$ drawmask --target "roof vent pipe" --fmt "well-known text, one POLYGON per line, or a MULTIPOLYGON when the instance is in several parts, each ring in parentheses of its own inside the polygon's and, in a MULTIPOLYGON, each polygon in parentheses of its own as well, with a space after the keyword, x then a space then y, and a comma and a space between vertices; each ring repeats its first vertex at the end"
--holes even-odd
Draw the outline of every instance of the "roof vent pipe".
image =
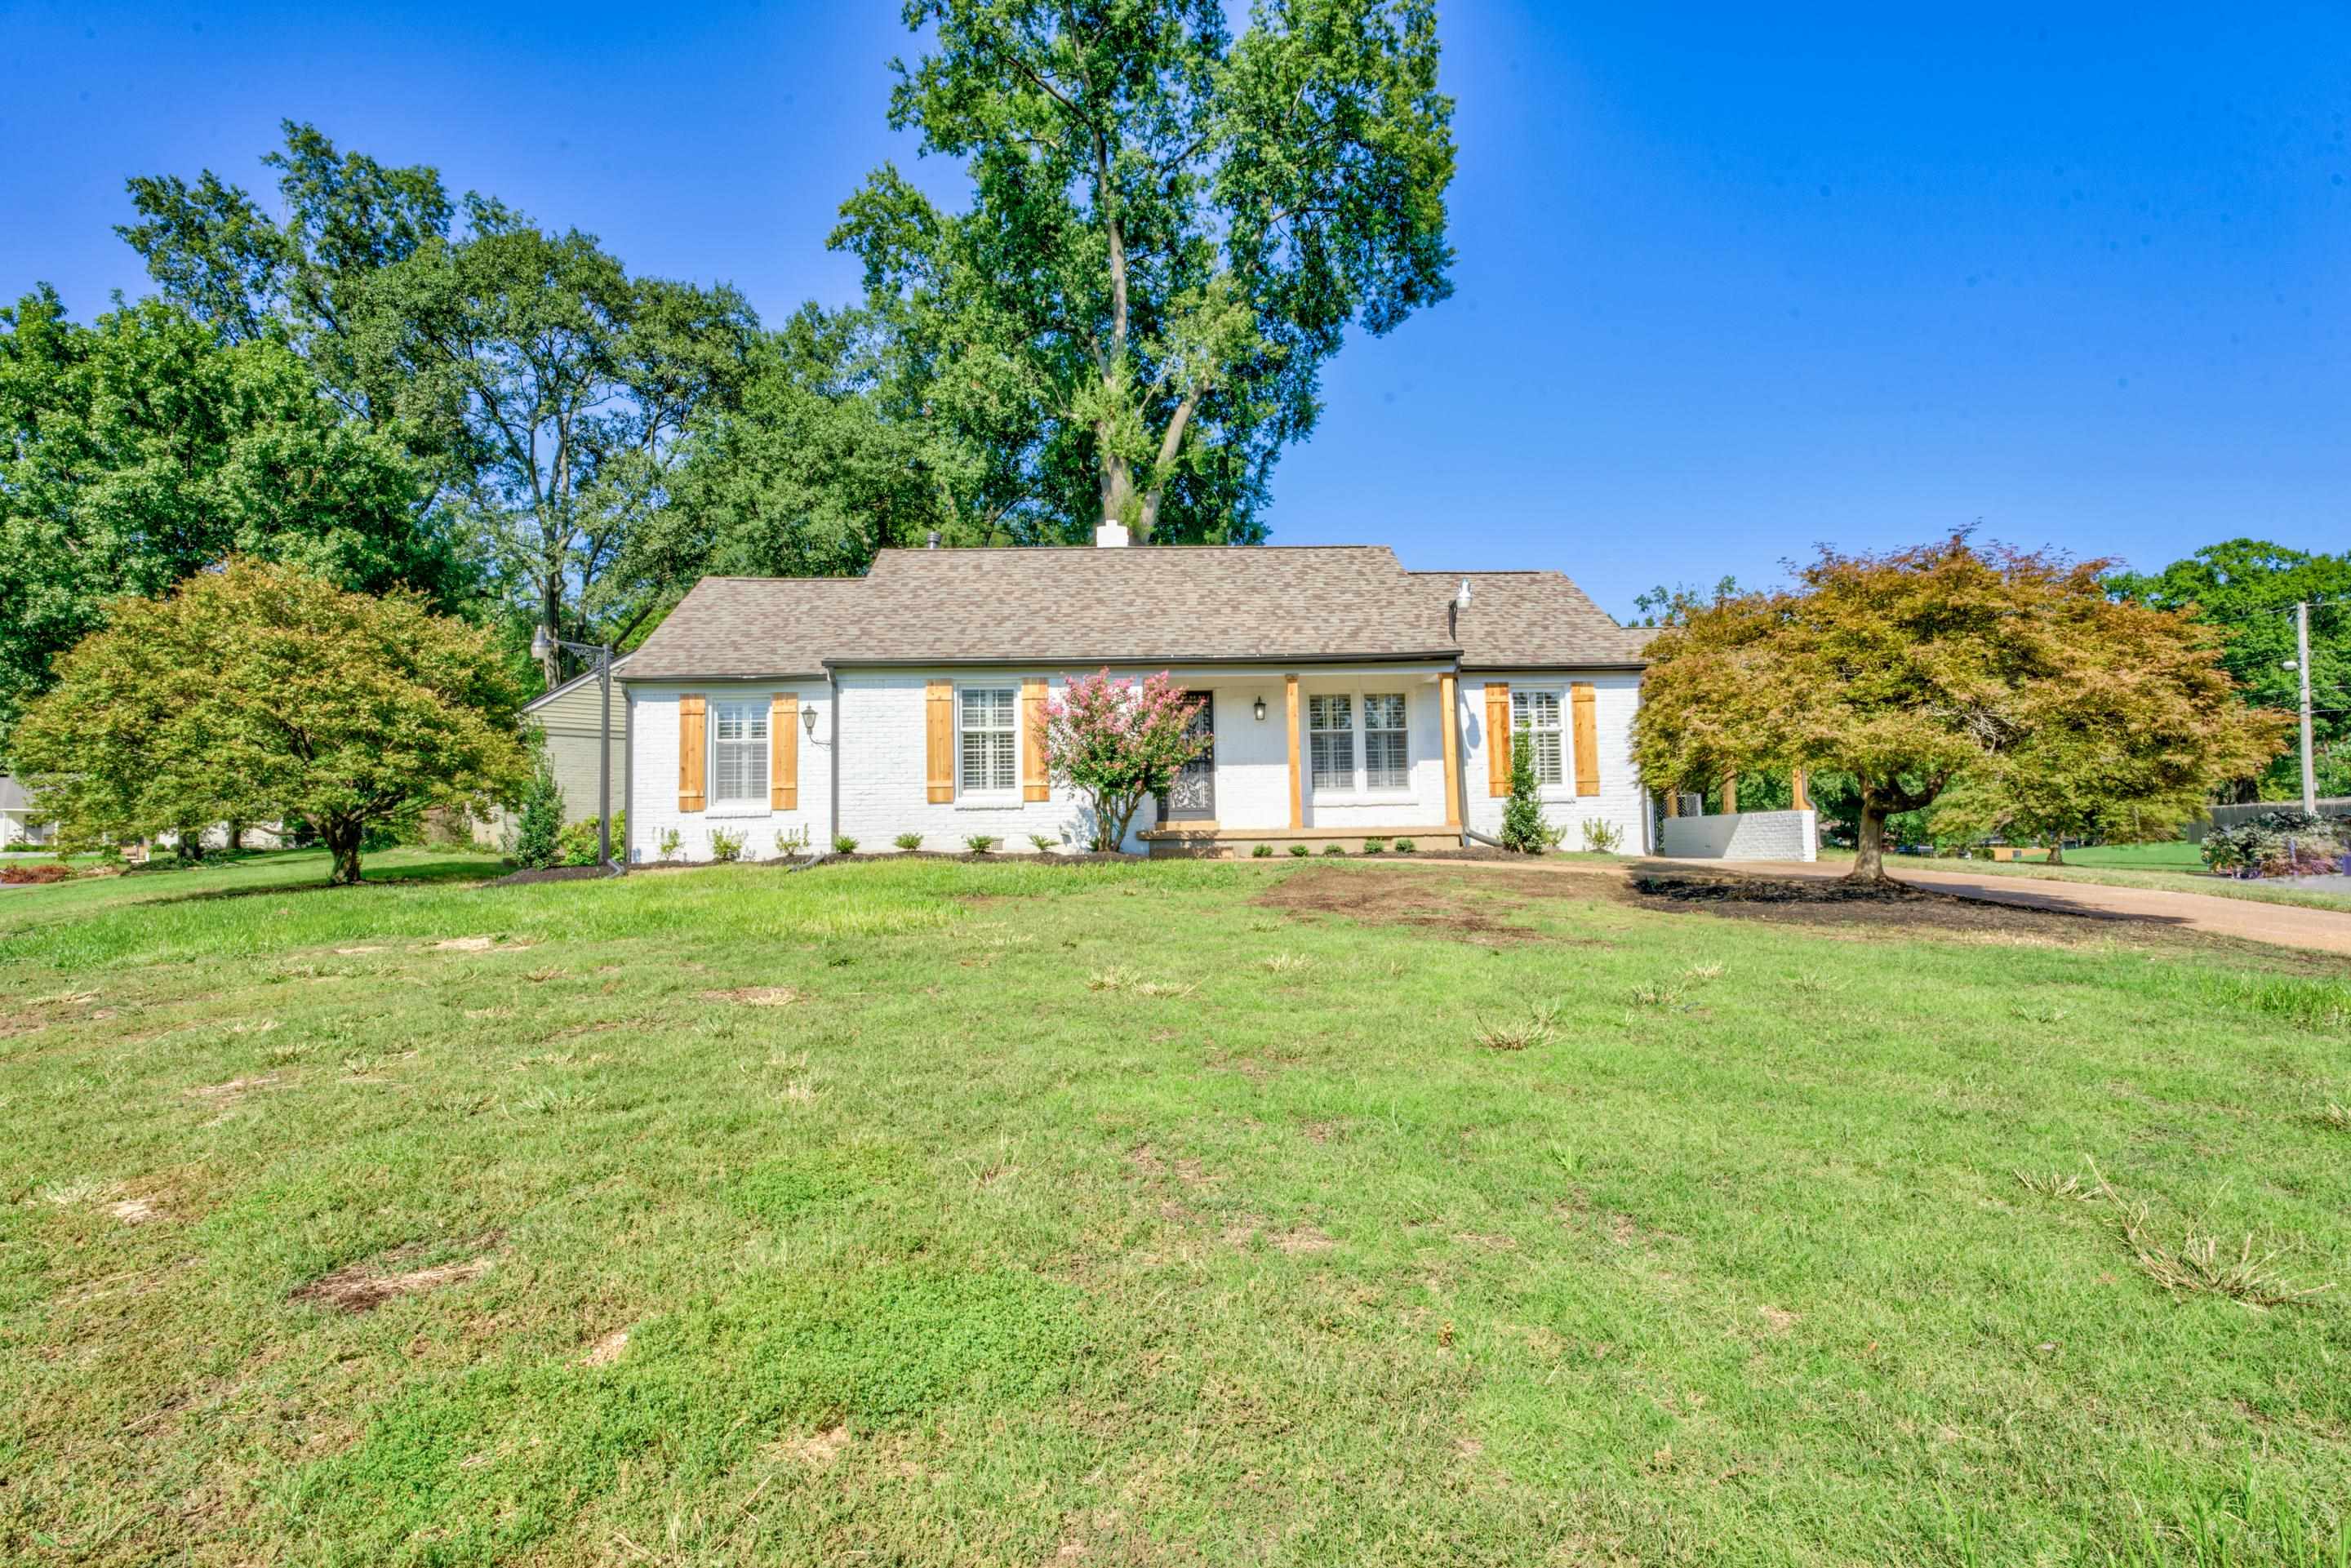
POLYGON ((934 550, 939 549, 941 541, 941 536, 938 530, 933 529, 928 532, 926 545, 926 549, 934 550))
POLYGON ((1467 609, 1471 602, 1472 591, 1469 580, 1465 577, 1460 582, 1456 600, 1457 608, 1467 609))

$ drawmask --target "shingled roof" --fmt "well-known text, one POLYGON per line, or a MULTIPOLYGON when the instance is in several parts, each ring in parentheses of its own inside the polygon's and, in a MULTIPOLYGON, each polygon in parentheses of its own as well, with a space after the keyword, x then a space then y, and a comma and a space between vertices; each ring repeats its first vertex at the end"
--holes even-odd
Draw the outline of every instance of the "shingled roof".
POLYGON ((1637 666, 1645 663, 1643 650, 1653 630, 1621 627, 1563 574, 1556 571, 1529 571, 1417 572, 1411 574, 1437 593, 1440 603, 1450 603, 1465 578, 1471 584, 1471 603, 1453 619, 1464 669, 1637 666))
POLYGON ((1637 644, 1559 573, 1473 574, 1473 609, 1455 633, 1447 601, 1459 575, 1408 574, 1386 546, 1217 547, 883 549, 863 579, 704 579, 629 661, 626 679, 767 678, 815 674, 827 665, 967 664, 1193 664, 1234 661, 1335 662, 1461 657, 1472 638, 1522 664, 1637 664, 1637 644), (1538 619, 1558 616, 1546 635, 1538 619))

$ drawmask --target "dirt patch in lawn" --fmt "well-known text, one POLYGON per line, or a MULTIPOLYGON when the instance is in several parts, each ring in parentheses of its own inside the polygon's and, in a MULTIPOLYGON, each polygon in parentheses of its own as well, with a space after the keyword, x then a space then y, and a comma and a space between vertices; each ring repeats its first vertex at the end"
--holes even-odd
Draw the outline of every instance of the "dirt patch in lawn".
POLYGON ((474 1241, 475 1256, 424 1267, 405 1268, 428 1250, 422 1243, 401 1248, 367 1261, 348 1265, 294 1291, 289 1299, 350 1313, 370 1312, 392 1299, 462 1283, 485 1274, 492 1266, 491 1250, 500 1239, 495 1234, 474 1241))
POLYGON ((1778 878, 1732 873, 1635 870, 1625 882, 1633 901, 1652 908, 1702 909, 1716 915, 1814 927, 1825 934, 1873 937, 1892 933, 2070 946, 2126 940, 2175 942, 2193 939, 2169 922, 2090 914, 2064 913, 1971 900, 1941 891, 1899 883, 1858 885, 1841 879, 1778 878))
POLYGON ((724 1001, 753 1006, 773 1007, 791 1005, 803 999, 803 994, 790 987, 744 987, 736 988, 706 990, 701 993, 701 999, 708 1001, 724 1001))
POLYGON ((1257 906, 1281 911, 1294 918, 1340 916, 1366 924, 1404 926, 1486 944, 1540 940, 1543 935, 1505 917, 1522 908, 1529 895, 1550 899, 1590 897, 1593 890, 1586 882, 1538 873, 1485 873, 1471 877, 1434 875, 1417 871, 1315 866, 1293 873, 1267 888, 1252 901, 1257 906))

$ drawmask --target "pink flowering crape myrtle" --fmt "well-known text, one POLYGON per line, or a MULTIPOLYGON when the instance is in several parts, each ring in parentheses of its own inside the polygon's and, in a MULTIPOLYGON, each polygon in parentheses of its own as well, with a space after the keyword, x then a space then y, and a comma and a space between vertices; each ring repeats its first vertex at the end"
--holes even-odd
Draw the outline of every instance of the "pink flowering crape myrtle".
POLYGON ((1094 851, 1116 852, 1145 798, 1165 792, 1177 770, 1206 749, 1207 739, 1186 733, 1196 703, 1162 671, 1139 682, 1104 671, 1073 679, 1044 708, 1045 742, 1051 777, 1080 790, 1092 801, 1094 851))

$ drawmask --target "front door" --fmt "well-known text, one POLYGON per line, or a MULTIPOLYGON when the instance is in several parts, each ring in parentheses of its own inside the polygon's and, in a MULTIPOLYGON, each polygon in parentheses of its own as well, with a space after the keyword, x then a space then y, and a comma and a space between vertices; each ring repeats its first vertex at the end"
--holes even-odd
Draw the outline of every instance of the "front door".
POLYGON ((1163 819, 1170 821, 1215 820, 1213 693, 1186 694, 1197 700, 1187 725, 1187 734, 1205 738, 1208 744, 1200 754, 1177 771, 1164 803, 1163 819))

